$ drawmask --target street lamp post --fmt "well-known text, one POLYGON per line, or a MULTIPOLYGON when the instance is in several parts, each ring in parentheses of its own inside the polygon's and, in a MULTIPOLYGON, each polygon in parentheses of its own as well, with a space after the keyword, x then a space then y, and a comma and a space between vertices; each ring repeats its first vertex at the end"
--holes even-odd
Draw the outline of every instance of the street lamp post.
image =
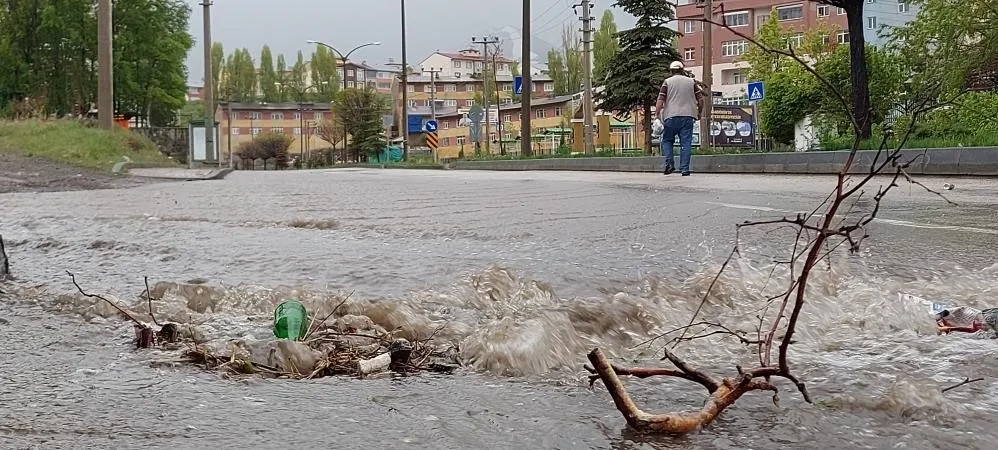
MULTIPOLYGON (((371 42, 362 44, 355 47, 346 53, 345 55, 334 47, 326 43, 315 40, 308 40, 306 43, 323 46, 331 50, 340 57, 342 64, 342 87, 344 91, 347 87, 347 62, 351 54, 362 48, 370 46, 380 46, 382 42, 371 42)), ((346 150, 347 144, 347 131, 344 124, 343 149, 346 150)))

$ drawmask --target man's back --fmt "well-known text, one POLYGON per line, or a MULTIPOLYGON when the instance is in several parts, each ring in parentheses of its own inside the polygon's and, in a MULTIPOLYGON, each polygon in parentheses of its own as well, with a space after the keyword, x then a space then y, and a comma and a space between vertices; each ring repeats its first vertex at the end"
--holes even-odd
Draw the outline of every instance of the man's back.
POLYGON ((672 117, 692 117, 694 118, 698 116, 698 107, 695 94, 695 81, 690 77, 678 75, 673 75, 666 79, 663 87, 666 92, 666 96, 664 108, 664 114, 660 115, 663 120, 672 117))

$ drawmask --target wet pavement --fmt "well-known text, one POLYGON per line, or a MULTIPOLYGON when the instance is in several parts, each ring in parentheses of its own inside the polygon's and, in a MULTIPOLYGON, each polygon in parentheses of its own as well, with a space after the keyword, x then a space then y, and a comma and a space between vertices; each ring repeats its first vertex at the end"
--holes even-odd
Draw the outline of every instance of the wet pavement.
MULTIPOLYGON (((802 405, 797 394, 784 388, 782 409, 775 410, 766 395, 748 396, 705 433, 681 439, 637 437, 623 430, 623 421, 602 389, 588 392, 581 368, 587 347, 598 344, 650 364, 659 364, 653 355, 628 353, 635 341, 683 321, 733 242, 735 224, 810 211, 829 193, 834 177, 765 176, 698 174, 692 177, 610 173, 523 173, 346 169, 293 172, 235 172, 218 181, 147 184, 129 189, 0 195, 0 227, 21 285, 42 285, 45 292, 5 302, 0 311, 3 345, 0 395, 16 405, 0 414, 0 444, 6 447, 109 446, 192 446, 271 448, 290 441, 307 446, 419 448, 786 448, 821 439, 825 448, 883 447, 902 443, 910 448, 980 447, 998 436, 991 428, 991 410, 998 405, 990 363, 998 348, 994 342, 935 336, 922 308, 896 305, 898 290, 957 303, 989 306, 998 280, 994 250, 998 245, 998 179, 921 179, 933 190, 954 182, 956 189, 943 192, 956 206, 916 186, 903 185, 886 199, 859 256, 844 257, 819 285, 797 358, 820 406, 802 405), (177 282, 201 277, 239 297, 253 286, 314 292, 353 292, 357 299, 406 304, 409 317, 444 316, 458 325, 453 337, 472 353, 473 366, 460 376, 378 380, 327 379, 311 382, 229 380, 173 363, 175 355, 132 352, 128 324, 79 315, 73 307, 51 316, 56 295, 73 292, 65 270, 75 271, 83 285, 132 300, 142 291, 142 277, 177 282), (968 375, 989 379, 941 397, 937 387, 968 375), (469 286, 484 279, 496 287, 494 296, 479 298, 469 286), (534 345, 516 339, 544 329, 534 345)), ((721 285, 730 307, 713 313, 743 321, 767 283, 767 265, 787 252, 788 235, 761 231, 743 234, 743 261, 721 285)), ((698 406, 703 393, 666 380, 629 381, 640 404, 652 409, 698 406)), ((715 367, 731 367, 743 348, 704 343, 689 350, 715 367)), ((237 318, 266 313, 266 303, 233 302, 215 313, 237 318)))

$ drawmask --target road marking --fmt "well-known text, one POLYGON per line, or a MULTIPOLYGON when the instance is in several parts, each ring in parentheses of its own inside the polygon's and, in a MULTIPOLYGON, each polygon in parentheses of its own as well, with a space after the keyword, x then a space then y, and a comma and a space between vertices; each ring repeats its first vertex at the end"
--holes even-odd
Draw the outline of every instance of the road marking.
MULTIPOLYGON (((875 218, 874 222, 906 227, 928 229, 959 231, 998 235, 998 229, 994 229, 952 225, 945 225, 921 223, 892 219, 875 218)), ((785 210, 763 206, 747 205, 712 202, 705 202, 705 203, 729 208, 782 213, 790 215, 803 214, 807 214, 810 212, 785 210)))

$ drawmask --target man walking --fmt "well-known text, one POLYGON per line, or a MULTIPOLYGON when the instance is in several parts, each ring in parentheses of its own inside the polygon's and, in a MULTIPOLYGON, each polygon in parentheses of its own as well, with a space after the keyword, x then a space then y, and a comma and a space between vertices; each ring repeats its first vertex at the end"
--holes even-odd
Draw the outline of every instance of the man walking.
MULTIPOLYGON (((673 146, 677 134, 680 142, 680 171, 683 176, 689 176, 692 151, 692 136, 694 123, 699 117, 704 105, 705 97, 703 90, 692 78, 686 75, 683 64, 679 61, 673 61, 670 66, 670 76, 665 79, 661 86, 656 105, 656 112, 663 128, 663 132, 660 138, 662 153, 664 157, 664 174, 668 175, 675 172, 673 146)), ((705 137, 701 137, 702 143, 705 137)))

